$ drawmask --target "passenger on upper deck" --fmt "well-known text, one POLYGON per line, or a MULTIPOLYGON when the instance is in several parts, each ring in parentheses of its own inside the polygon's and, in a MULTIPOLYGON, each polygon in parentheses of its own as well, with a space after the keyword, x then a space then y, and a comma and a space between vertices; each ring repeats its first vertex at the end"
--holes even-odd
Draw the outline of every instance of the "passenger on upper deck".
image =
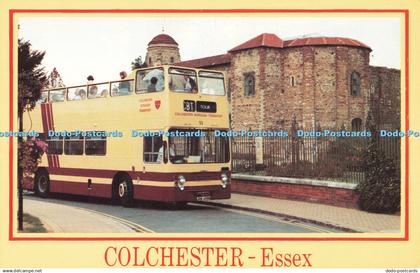
POLYGON ((87 78, 87 84, 92 84, 94 81, 94 77, 91 75, 90 74, 87 78))
POLYGON ((195 81, 190 77, 186 75, 184 75, 185 84, 184 86, 184 90, 186 91, 193 92, 193 93, 197 92, 197 85, 195 81))
POLYGON ((107 89, 103 89, 100 95, 100 97, 105 98, 108 96, 108 90, 107 89))
POLYGON ((150 84, 148 85, 147 90, 149 92, 153 92, 157 91, 156 86, 156 85, 158 81, 159 80, 155 77, 152 77, 150 80, 150 84))
POLYGON ((91 86, 89 88, 89 98, 95 98, 98 92, 98 87, 95 85, 91 86))
POLYGON ((186 92, 190 93, 190 92, 194 93, 197 92, 197 86, 196 82, 193 78, 186 74, 181 74, 182 72, 178 74, 171 74, 171 76, 169 84, 171 90, 178 92, 186 92))
POLYGON ((73 100, 82 100, 86 99, 86 91, 84 89, 80 89, 76 91, 76 94, 73 100))
MULTIPOLYGON (((120 81, 118 88, 120 90, 118 91, 123 93, 126 92, 126 93, 131 92, 130 86, 130 82, 128 81, 122 81, 121 83, 120 81)), ((127 76, 127 73, 125 71, 121 71, 120 74, 120 76, 121 80, 125 80, 127 76)))
POLYGON ((127 77, 127 73, 125 71, 121 71, 119 75, 120 75, 121 80, 125 79, 127 77))
POLYGON ((149 88, 149 87, 152 83, 152 79, 154 78, 156 79, 155 90, 150 91, 152 92, 157 91, 162 91, 164 88, 164 77, 163 70, 161 69, 156 68, 149 71, 147 71, 147 73, 142 80, 145 81, 149 81, 150 83, 148 86, 148 90, 149 88))

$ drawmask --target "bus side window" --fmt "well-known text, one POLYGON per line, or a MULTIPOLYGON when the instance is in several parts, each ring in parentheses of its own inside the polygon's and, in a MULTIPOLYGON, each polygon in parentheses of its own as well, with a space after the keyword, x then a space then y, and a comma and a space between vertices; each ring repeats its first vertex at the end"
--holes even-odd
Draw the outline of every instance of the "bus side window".
POLYGON ((49 96, 49 101, 54 102, 63 102, 65 99, 65 94, 66 90, 65 89, 61 89, 59 90, 54 90, 50 91, 49 96))
POLYGON ((146 93, 163 91, 164 89, 164 73, 162 68, 154 68, 156 69, 142 70, 138 71, 137 73, 136 92, 139 93, 146 93))
POLYGON ((66 137, 64 140, 64 153, 67 155, 83 155, 83 137, 79 136, 73 136, 69 137, 66 137))
POLYGON ((106 84, 97 84, 89 86, 88 87, 88 97, 89 99, 96 98, 106 98, 108 94, 108 90, 109 84, 105 83, 106 84))
POLYGON ((54 154, 61 155, 63 152, 63 138, 61 137, 48 137, 46 143, 47 141, 48 148, 47 153, 50 154, 54 154))
POLYGON ((162 136, 154 136, 150 137, 143 137, 144 144, 143 147, 143 158, 144 162, 149 163, 159 163, 163 162, 163 149, 164 151, 162 136))
POLYGON ((85 154, 88 155, 105 155, 106 153, 106 138, 105 136, 101 137, 90 137, 86 136, 85 139, 85 154))
POLYGON ((111 96, 124 96, 132 94, 133 90, 133 88, 134 80, 125 80, 123 81, 113 82, 111 85, 111 96))
POLYGON ((69 88, 68 89, 67 100, 71 101, 76 100, 82 100, 86 99, 87 94, 86 93, 86 86, 81 87, 69 88))
POLYGON ((197 79, 195 71, 191 70, 179 69, 171 68, 169 69, 170 79, 169 84, 170 90, 177 92, 197 93, 197 79))
POLYGON ((36 103, 39 104, 47 102, 48 94, 48 92, 47 91, 43 91, 42 93, 41 91, 41 95, 39 99, 38 99, 36 103))

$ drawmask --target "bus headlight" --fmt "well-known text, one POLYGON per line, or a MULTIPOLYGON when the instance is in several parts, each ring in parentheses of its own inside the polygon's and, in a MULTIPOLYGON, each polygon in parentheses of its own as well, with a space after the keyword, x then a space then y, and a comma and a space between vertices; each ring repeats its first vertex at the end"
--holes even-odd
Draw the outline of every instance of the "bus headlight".
POLYGON ((181 191, 184 190, 184 186, 186 182, 186 180, 184 176, 180 175, 181 176, 178 176, 176 183, 179 188, 181 191))
POLYGON ((229 179, 228 175, 226 173, 222 173, 221 175, 221 179, 222 187, 225 188, 226 188, 228 183, 230 182, 229 179))

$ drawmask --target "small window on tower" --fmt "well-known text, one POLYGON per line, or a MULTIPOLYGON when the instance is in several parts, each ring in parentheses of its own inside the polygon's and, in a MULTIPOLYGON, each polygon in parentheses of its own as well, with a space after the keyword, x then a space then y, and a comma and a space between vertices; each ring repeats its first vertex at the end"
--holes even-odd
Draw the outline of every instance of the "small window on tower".
POLYGON ((255 95, 255 79, 253 73, 248 73, 244 75, 244 84, 245 96, 251 96, 255 95))
POLYGON ((296 77, 292 76, 290 78, 290 84, 292 87, 296 86, 296 83, 295 78, 296 77))
POLYGON ((170 60, 171 64, 174 63, 174 57, 171 57, 170 60))
POLYGON ((360 74, 356 72, 352 72, 351 74, 350 81, 350 94, 353 96, 359 96, 360 94, 360 74))

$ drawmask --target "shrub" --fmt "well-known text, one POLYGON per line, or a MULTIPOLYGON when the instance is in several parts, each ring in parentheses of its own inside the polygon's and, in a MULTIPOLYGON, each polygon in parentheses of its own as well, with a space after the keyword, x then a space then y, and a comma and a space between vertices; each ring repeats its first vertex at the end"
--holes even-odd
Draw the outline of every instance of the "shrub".
POLYGON ((369 115, 367 122, 367 127, 372 133, 372 137, 368 146, 364 154, 364 163, 366 175, 366 179, 358 184, 357 189, 356 189, 359 194, 358 204, 361 209, 372 212, 378 212, 393 213, 400 210, 401 193, 400 172, 398 165, 392 160, 386 158, 384 153, 379 148, 379 137, 369 115))
POLYGON ((33 174, 37 169, 38 163, 40 162, 42 155, 46 152, 47 148, 47 144, 43 141, 38 139, 32 138, 25 141, 23 139, 19 146, 19 164, 23 170, 23 176, 27 176, 33 174))

